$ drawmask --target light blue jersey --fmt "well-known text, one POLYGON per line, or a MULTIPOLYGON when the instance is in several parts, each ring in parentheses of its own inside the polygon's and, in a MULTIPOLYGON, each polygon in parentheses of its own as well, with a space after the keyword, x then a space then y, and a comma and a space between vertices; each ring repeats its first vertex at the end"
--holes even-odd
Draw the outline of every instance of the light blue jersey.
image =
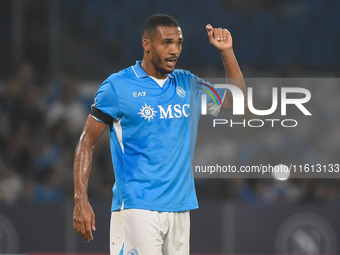
MULTIPOLYGON (((116 182, 113 188, 112 212, 121 208, 130 209, 141 209, 171 212, 180 212, 194 209, 198 207, 194 184, 194 179, 190 172, 191 159, 190 154, 196 139, 197 128, 201 107, 201 94, 205 92, 201 89, 203 81, 187 71, 177 69, 169 75, 167 80, 161 88, 154 79, 148 76, 137 61, 136 65, 123 70, 110 76, 103 82, 95 96, 94 107, 113 119, 109 124, 111 152, 116 182)), ((224 90, 218 90, 219 95, 223 98, 224 90)), ((216 114, 220 107, 214 109, 216 114)))

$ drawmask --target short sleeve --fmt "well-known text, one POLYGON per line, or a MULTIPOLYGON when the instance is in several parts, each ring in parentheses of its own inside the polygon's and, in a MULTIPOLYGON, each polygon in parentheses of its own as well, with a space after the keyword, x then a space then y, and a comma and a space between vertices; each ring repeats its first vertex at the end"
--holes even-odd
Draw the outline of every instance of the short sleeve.
POLYGON ((107 78, 101 85, 96 93, 94 98, 94 102, 93 106, 105 114, 116 120, 118 120, 120 115, 119 109, 118 100, 116 92, 112 83, 107 78))
POLYGON ((211 92, 209 96, 208 94, 207 103, 207 113, 216 117, 218 114, 222 106, 224 99, 226 90, 223 88, 217 88, 219 89, 214 88, 214 85, 210 84, 211 88, 213 88, 212 93, 211 92))
POLYGON ((225 95, 226 90, 223 88, 217 88, 212 84, 208 82, 207 82, 200 78, 196 76, 194 76, 194 81, 196 89, 199 91, 199 95, 206 94, 207 98, 207 113, 216 117, 218 114, 221 108, 225 95))

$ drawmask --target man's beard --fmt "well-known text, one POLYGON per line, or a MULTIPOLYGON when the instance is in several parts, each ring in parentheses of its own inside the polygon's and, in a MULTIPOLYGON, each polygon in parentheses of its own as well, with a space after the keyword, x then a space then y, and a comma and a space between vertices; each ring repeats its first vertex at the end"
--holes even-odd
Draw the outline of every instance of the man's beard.
POLYGON ((167 74, 172 73, 172 69, 171 71, 167 70, 166 69, 162 67, 162 61, 160 57, 158 55, 156 60, 153 56, 151 59, 151 62, 154 66, 156 70, 162 74, 167 74))

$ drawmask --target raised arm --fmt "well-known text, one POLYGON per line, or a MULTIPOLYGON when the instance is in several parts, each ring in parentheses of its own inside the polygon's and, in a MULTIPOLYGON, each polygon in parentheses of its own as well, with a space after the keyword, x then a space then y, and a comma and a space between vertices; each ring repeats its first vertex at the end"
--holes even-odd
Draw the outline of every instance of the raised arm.
POLYGON ((89 203, 87 194, 88 182, 91 169, 93 152, 97 141, 104 131, 107 125, 98 121, 89 114, 78 144, 75 151, 75 155, 73 172, 74 178, 74 197, 75 205, 73 217, 73 222, 76 233, 83 237, 88 242, 93 239, 92 231, 95 231, 95 215, 91 206, 89 203))
MULTIPOLYGON (((216 48, 220 51, 225 71, 226 78, 227 84, 232 84, 236 86, 241 89, 246 99, 246 87, 244 82, 242 73, 240 69, 233 50, 233 45, 232 38, 230 33, 227 29, 217 28, 213 28, 209 23, 206 27, 210 43, 216 48)), ((222 108, 226 110, 231 110, 233 106, 233 101, 232 96, 230 91, 227 91, 225 98, 223 102, 222 108)))

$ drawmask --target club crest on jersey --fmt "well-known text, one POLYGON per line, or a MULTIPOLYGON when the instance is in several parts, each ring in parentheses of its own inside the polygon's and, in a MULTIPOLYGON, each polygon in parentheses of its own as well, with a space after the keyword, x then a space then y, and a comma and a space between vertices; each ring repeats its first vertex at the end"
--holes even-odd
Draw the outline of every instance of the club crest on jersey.
POLYGON ((185 91, 182 87, 178 86, 177 89, 177 93, 181 98, 182 96, 182 98, 186 96, 186 92, 185 91))
POLYGON ((139 255, 138 251, 135 249, 130 249, 127 253, 127 255, 139 255))
POLYGON ((150 106, 152 105, 148 106, 145 102, 145 106, 142 106, 142 107, 138 113, 139 115, 140 113, 142 118, 143 116, 146 121, 146 119, 150 122, 151 118, 152 120, 153 118, 157 112, 157 111, 153 110, 155 109, 150 106))

